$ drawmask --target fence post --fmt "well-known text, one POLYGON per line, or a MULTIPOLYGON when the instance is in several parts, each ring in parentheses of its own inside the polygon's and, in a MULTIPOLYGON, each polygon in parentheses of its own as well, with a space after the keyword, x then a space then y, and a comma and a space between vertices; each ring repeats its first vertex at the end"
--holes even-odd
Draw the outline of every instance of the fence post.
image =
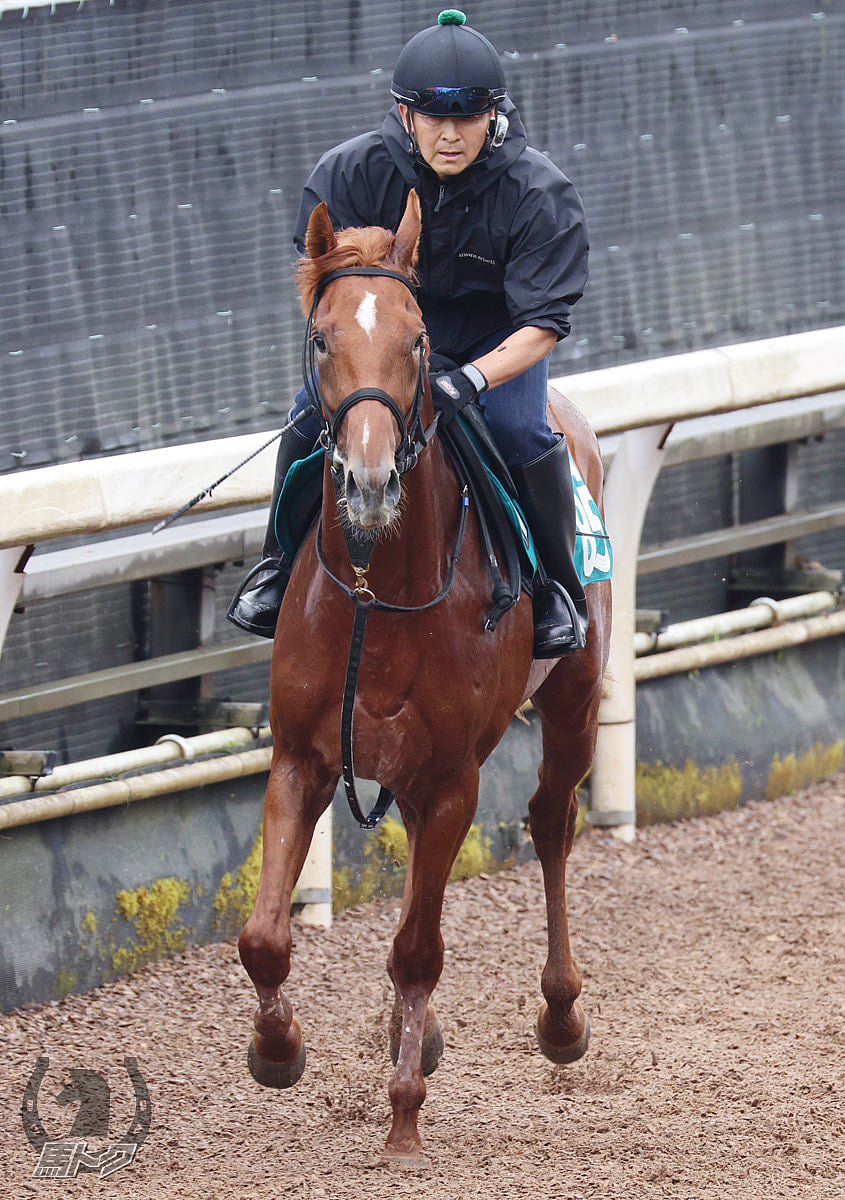
POLYGON ((310 848, 297 883, 293 899, 293 903, 304 905, 299 916, 304 923, 329 928, 332 922, 332 805, 330 804, 317 823, 310 848))
POLYGON ((18 546, 0 549, 0 652, 3 645, 8 627, 21 591, 24 579, 24 567, 33 547, 18 546))
POLYGON ((609 664, 599 715, 598 739, 591 775, 590 824, 608 829, 621 840, 630 841, 635 837, 636 813, 635 775, 636 755, 636 688, 634 672, 634 636, 636 624, 636 579, 639 544, 646 511, 665 453, 664 446, 672 423, 630 430, 620 436, 604 490, 605 518, 614 552, 612 587, 613 619, 609 664))

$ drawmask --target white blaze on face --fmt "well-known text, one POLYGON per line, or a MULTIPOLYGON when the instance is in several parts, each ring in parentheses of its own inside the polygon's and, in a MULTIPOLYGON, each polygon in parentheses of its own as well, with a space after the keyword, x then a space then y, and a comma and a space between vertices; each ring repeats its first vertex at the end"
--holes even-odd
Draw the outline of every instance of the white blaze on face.
POLYGON ((371 341, 375 329, 376 321, 376 294, 367 291, 355 314, 355 319, 371 341))

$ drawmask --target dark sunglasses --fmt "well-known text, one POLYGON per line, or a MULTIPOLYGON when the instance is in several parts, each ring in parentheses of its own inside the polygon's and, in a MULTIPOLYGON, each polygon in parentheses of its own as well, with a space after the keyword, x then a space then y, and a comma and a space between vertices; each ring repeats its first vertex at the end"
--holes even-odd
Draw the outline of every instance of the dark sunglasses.
POLYGON ((504 95, 503 89, 492 90, 478 87, 436 87, 409 94, 408 101, 415 110, 428 115, 440 116, 463 115, 467 116, 481 114, 490 111, 504 95))

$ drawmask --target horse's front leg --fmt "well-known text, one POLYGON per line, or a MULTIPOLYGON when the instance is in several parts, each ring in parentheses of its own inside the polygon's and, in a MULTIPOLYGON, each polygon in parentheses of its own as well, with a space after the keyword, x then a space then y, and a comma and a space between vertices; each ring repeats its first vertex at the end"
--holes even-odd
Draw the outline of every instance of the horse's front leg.
POLYGON ((581 989, 581 976, 570 948, 565 886, 566 864, 573 842, 579 805, 575 788, 589 768, 595 744, 595 718, 598 696, 579 711, 566 710, 567 676, 559 667, 533 699, 543 723, 543 758, 538 789, 529 803, 530 832, 543 874, 548 926, 548 955, 540 983, 545 1001, 540 1007, 536 1029, 538 1043, 544 1055, 557 1064, 573 1063, 587 1052, 590 1034, 589 1020, 578 999, 581 989))
POLYGON ((330 802, 337 781, 319 782, 308 765, 279 753, 274 759, 269 775, 264 804, 262 866, 254 908, 240 936, 238 946, 241 959, 255 987, 259 1003, 254 1018, 254 1034, 248 1050, 248 1066, 254 1078, 262 1085, 281 1088, 293 1086, 301 1076, 305 1065, 305 1044, 291 1005, 281 986, 289 974, 291 949, 290 908, 292 892, 307 855, 317 820, 330 802))
POLYGON ((435 801, 429 797, 420 807, 401 806, 410 844, 402 910, 388 965, 397 995, 391 1022, 391 1050, 396 1066, 388 1088, 393 1114, 392 1126, 386 1142, 387 1157, 419 1162, 424 1157, 418 1127, 418 1115, 426 1094, 424 1075, 433 1072, 443 1051, 442 1036, 429 1000, 442 971, 444 954, 440 923, 445 887, 456 856, 470 826, 477 802, 478 770, 473 767, 458 781, 451 780, 448 791, 439 790, 435 801))

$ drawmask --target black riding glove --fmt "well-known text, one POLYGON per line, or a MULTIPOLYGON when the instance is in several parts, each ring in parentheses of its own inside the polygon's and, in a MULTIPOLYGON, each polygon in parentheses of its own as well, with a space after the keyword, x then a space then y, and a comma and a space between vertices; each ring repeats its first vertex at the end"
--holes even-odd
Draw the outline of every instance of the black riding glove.
POLYGON ((445 355, 439 353, 435 351, 430 351, 428 358, 428 373, 431 378, 439 374, 452 371, 458 369, 458 363, 445 355))
POLYGON ((431 379, 432 400, 435 410, 441 412, 441 421, 448 422, 466 405, 478 399, 479 395, 488 387, 487 382, 482 372, 471 363, 461 368, 449 372, 434 375, 431 379))

